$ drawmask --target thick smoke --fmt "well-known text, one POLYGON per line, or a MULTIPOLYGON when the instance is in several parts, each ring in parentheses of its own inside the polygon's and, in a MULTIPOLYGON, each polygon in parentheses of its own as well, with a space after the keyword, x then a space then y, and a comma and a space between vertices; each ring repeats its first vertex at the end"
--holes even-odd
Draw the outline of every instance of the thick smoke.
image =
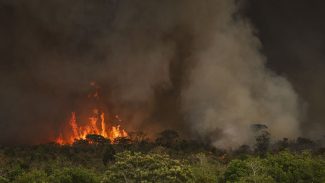
POLYGON ((261 45, 248 21, 237 13, 238 4, 233 0, 206 0, 202 1, 192 0, 126 0, 122 1, 106 0, 91 1, 83 0, 60 1, 56 0, 8 1, 2 0, 0 4, 3 10, 1 21, 5 23, 9 31, 0 32, 4 41, 1 45, 5 63, 1 70, 2 81, 1 127, 8 129, 2 135, 1 142, 35 143, 44 142, 57 135, 69 112, 81 108, 82 98, 88 91, 88 82, 95 81, 100 85, 104 103, 112 113, 118 113, 126 119, 127 123, 123 124, 129 130, 141 130, 153 134, 165 128, 172 128, 178 130, 185 135, 209 140, 218 147, 231 147, 252 141, 249 126, 256 123, 266 124, 275 138, 299 136, 299 112, 297 96, 286 79, 276 75, 265 67, 266 60, 260 52, 261 45))
POLYGON ((259 31, 259 36, 263 44, 263 51, 267 56, 268 60, 267 65, 281 75, 285 75, 299 95, 306 103, 305 108, 307 116, 302 121, 301 125, 303 136, 306 136, 319 139, 321 137, 324 141, 325 119, 324 111, 325 107, 325 98, 323 97, 325 92, 325 83, 322 78, 325 78, 324 70, 325 66, 325 56, 324 52, 325 40, 324 34, 325 30, 325 23, 323 20, 325 16, 323 9, 325 5, 325 1, 313 1, 307 2, 303 0, 273 1, 249 0, 243 10, 250 18, 259 31))
POLYGON ((244 21, 233 21, 229 15, 229 22, 222 24, 217 24, 217 28, 211 36, 212 44, 206 49, 199 52, 196 56, 197 62, 196 67, 192 69, 190 76, 190 82, 187 88, 183 92, 183 108, 187 116, 187 120, 191 121, 194 129, 202 135, 220 133, 219 137, 215 139, 211 139, 215 145, 224 147, 238 145, 251 142, 251 137, 250 125, 257 123, 266 124, 269 128, 271 134, 278 138, 287 137, 296 137, 299 133, 299 115, 297 105, 297 96, 286 79, 276 75, 264 67, 265 58, 258 51, 260 46, 259 41, 252 34, 251 28, 244 21))

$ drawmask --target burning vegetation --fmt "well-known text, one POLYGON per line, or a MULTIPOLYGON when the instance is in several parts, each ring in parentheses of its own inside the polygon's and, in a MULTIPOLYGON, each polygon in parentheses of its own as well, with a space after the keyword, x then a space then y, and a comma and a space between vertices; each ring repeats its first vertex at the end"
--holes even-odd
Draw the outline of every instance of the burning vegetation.
MULTIPOLYGON (((122 137, 127 137, 128 133, 118 125, 109 127, 106 123, 105 120, 104 113, 99 113, 97 109, 94 109, 94 114, 91 118, 90 116, 88 123, 84 126, 80 126, 77 121, 76 114, 75 112, 72 112, 70 122, 69 120, 69 124, 71 131, 71 133, 64 133, 66 134, 61 133, 59 137, 57 138, 55 142, 61 145, 67 144, 71 144, 76 140, 86 140, 87 135, 99 135, 103 137, 112 141, 117 138, 122 137)), ((115 116, 116 120, 120 120, 118 116, 115 116)))
MULTIPOLYGON (((92 112, 88 119, 84 125, 79 125, 81 124, 77 116, 76 112, 72 112, 69 122, 65 125, 68 126, 68 130, 60 133, 59 137, 56 138, 55 142, 61 145, 69 144, 73 144, 77 140, 86 140, 88 135, 98 135, 113 142, 115 139, 123 137, 128 137, 128 133, 122 128, 121 128, 119 124, 113 126, 112 124, 117 122, 118 123, 123 122, 118 115, 115 115, 108 123, 105 119, 105 113, 101 111, 101 110, 97 108, 93 108, 92 112)), ((87 98, 99 100, 99 91, 98 93, 99 88, 94 81, 90 84, 96 89, 95 92, 89 94, 87 98)))

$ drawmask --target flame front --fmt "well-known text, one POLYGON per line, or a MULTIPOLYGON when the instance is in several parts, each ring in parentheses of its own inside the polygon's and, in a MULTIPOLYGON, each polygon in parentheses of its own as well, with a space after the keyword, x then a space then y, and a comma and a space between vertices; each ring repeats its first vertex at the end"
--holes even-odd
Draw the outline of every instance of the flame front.
MULTIPOLYGON (((78 125, 81 123, 78 123, 76 113, 74 112, 71 113, 71 117, 68 124, 69 128, 68 130, 64 131, 66 133, 62 133, 56 138, 55 142, 62 145, 65 144, 73 144, 77 140, 85 140, 87 135, 91 134, 100 135, 107 139, 110 139, 113 143, 116 138, 123 137, 128 137, 128 133, 118 125, 114 126, 108 126, 105 120, 105 116, 104 112, 100 112, 100 110, 98 110, 99 106, 95 106, 93 110, 85 125, 78 125)), ((96 101, 96 104, 99 100, 99 91, 100 87, 98 86, 96 82, 91 82, 90 85, 94 90, 90 93, 88 95, 89 100, 96 101)), ((117 114, 110 120, 117 121, 119 125, 122 121, 117 114)))
MULTIPOLYGON (((72 144, 77 140, 86 139, 87 134, 94 134, 103 136, 103 137, 111 140, 112 141, 117 138, 122 137, 127 137, 128 133, 118 125, 114 126, 108 127, 105 121, 105 117, 104 113, 101 113, 96 109, 93 110, 93 115, 89 117, 87 124, 83 126, 79 126, 77 120, 75 111, 71 113, 71 117, 69 122, 70 132, 62 134, 62 132, 59 136, 55 141, 57 143, 61 145, 66 144, 72 144)), ((116 116, 114 117, 119 121, 122 121, 116 116)))

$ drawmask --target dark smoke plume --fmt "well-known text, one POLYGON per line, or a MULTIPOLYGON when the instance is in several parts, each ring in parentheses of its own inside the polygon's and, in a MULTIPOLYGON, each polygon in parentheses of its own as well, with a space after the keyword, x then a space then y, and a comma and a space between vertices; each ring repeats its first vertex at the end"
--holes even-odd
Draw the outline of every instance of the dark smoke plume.
POLYGON ((89 90, 89 83, 95 81, 101 86, 102 100, 110 111, 124 117, 127 122, 124 126, 129 130, 140 130, 155 133, 165 128, 173 128, 189 136, 210 140, 215 146, 230 147, 251 142, 249 126, 256 123, 266 124, 275 138, 294 137, 300 134, 299 129, 300 114, 297 95, 287 80, 275 74, 265 66, 266 58, 260 53, 261 45, 248 20, 238 14, 238 4, 233 0, 163 0, 99 0, 95 1, 79 0, 51 0, 7 1, 1 0, 0 5, 0 20, 6 28, 0 31, 2 60, 1 71, 1 119, 0 128, 4 130, 1 135, 1 143, 34 143, 47 142, 55 137, 71 111, 82 110, 83 98, 89 90))

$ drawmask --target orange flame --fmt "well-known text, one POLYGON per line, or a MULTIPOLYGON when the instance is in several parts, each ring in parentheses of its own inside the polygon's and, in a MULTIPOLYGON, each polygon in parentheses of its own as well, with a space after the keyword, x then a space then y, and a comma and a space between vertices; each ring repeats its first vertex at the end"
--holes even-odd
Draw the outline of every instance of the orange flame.
MULTIPOLYGON (((85 140, 87 135, 92 134, 100 135, 104 137, 105 138, 109 139, 113 142, 116 138, 123 137, 128 137, 128 133, 118 125, 109 127, 106 123, 105 120, 105 116, 103 112, 98 112, 100 111, 97 108, 93 109, 92 114, 89 118, 89 119, 86 125, 80 126, 78 124, 76 114, 75 112, 72 112, 71 117, 69 121, 69 126, 70 128, 68 133, 60 134, 58 138, 56 138, 55 142, 61 145, 68 144, 72 144, 77 140, 85 140)), ((94 82, 93 81, 90 85, 94 87, 95 87, 96 91, 88 95, 88 98, 90 98, 98 100, 99 98, 99 91, 98 93, 99 86, 94 82)), ((122 121, 117 114, 114 118, 119 122, 123 122, 122 121)))
MULTIPOLYGON (((78 125, 75 112, 72 112, 70 122, 69 120, 69 125, 71 129, 71 133, 64 134, 64 137, 62 133, 55 141, 57 143, 61 145, 68 144, 73 144, 74 141, 83 139, 85 140, 87 135, 90 134, 94 134, 103 136, 103 137, 111 140, 112 141, 117 138, 122 137, 128 137, 128 133, 118 125, 116 126, 107 127, 105 120, 105 116, 103 112, 99 114, 97 109, 94 110, 94 115, 90 117, 89 116, 89 120, 87 124, 83 126, 78 125)), ((118 120, 120 121, 119 117, 118 120)))

